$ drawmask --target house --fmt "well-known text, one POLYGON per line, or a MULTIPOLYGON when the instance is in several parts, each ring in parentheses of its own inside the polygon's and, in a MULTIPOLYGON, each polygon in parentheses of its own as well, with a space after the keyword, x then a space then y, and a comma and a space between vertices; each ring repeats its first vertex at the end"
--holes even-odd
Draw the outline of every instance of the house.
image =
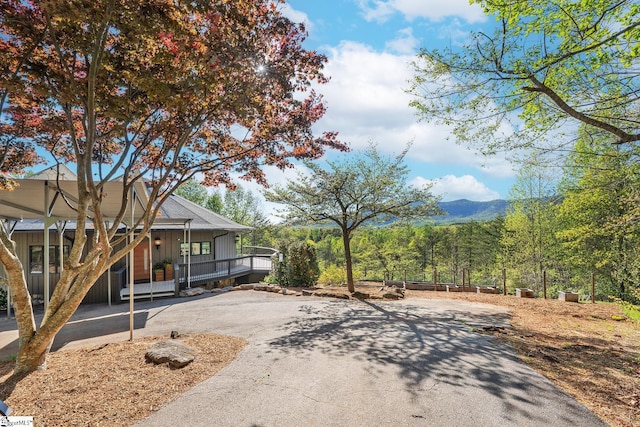
MULTIPOLYGON (((172 195, 161 207, 161 213, 155 221, 149 236, 134 249, 132 258, 125 257, 112 266, 96 283, 84 298, 83 303, 119 302, 130 297, 132 280, 134 298, 150 298, 176 295, 181 289, 193 286, 212 285, 228 281, 245 282, 262 278, 269 272, 271 264, 269 255, 238 255, 237 240, 242 233, 249 232, 252 228, 239 224, 176 195, 172 195), (162 274, 153 272, 154 267, 162 267, 162 274)), ((75 235, 74 212, 60 200, 62 195, 73 198, 75 174, 63 165, 56 170, 50 168, 27 179, 19 180, 20 187, 11 192, 0 192, 0 217, 16 243, 19 257, 25 267, 25 273, 30 292, 36 301, 40 298, 46 304, 46 294, 51 295, 59 278, 64 258, 69 252, 75 235), (48 232, 44 233, 46 223, 48 232)), ((121 199, 111 201, 107 199, 102 206, 106 219, 118 209, 121 199)), ((136 185, 136 198, 144 199, 147 193, 143 185, 136 185)))

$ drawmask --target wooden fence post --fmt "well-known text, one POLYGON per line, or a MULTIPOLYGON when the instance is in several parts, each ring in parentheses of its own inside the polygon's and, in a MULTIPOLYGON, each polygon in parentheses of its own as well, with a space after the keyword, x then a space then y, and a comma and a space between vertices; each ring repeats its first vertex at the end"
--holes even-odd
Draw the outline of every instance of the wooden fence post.
POLYGON ((591 285, 592 283, 591 292, 591 301, 594 305, 595 303, 595 274, 593 271, 591 274, 591 285))
POLYGON ((465 274, 466 269, 464 267, 462 270, 462 284, 463 292, 465 292, 466 279, 465 274))
POLYGON ((506 268, 504 268, 502 269, 503 287, 503 295, 507 295, 506 282, 506 268))
POLYGON ((433 277, 434 291, 437 291, 437 269, 434 268, 433 271, 433 277))
POLYGON ((547 279, 546 270, 543 270, 543 289, 544 299, 547 299, 547 279))

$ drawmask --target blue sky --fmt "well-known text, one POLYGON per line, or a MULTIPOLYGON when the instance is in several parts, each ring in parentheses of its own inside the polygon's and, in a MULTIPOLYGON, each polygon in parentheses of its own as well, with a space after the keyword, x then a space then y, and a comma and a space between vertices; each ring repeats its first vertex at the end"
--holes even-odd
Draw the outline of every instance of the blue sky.
MULTIPOLYGON (((405 160, 411 169, 410 182, 417 185, 427 182, 434 182, 432 192, 441 196, 446 201, 464 198, 479 201, 507 198, 514 181, 514 169, 506 159, 499 157, 486 158, 455 143, 446 127, 419 122, 414 110, 408 106, 411 97, 404 92, 412 75, 409 65, 420 47, 437 48, 448 44, 457 45, 462 43, 470 32, 490 27, 493 20, 486 17, 478 6, 469 4, 467 0, 289 0, 283 7, 284 14, 294 21, 306 23, 309 36, 305 42, 305 48, 323 53, 328 57, 326 73, 331 79, 330 83, 318 88, 328 105, 327 115, 317 124, 317 131, 332 130, 339 132, 339 139, 349 143, 353 151, 361 150, 371 141, 376 142, 379 150, 389 154, 399 154, 408 142, 412 141, 412 146, 405 160)), ((283 172, 269 171, 270 184, 280 184, 295 177, 294 171, 283 172)), ((328 153, 332 159, 346 154, 328 153)))

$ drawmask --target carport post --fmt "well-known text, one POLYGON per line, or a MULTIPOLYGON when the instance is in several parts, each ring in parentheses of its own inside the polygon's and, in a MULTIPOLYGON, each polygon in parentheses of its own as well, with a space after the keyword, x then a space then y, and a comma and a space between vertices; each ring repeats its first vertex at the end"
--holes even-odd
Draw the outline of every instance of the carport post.
POLYGON ((48 307, 49 299, 50 278, 49 269, 49 228, 50 224, 49 205, 49 198, 48 181, 45 181, 44 186, 44 230, 43 265, 43 269, 44 293, 43 297, 44 301, 44 309, 46 313, 48 307))

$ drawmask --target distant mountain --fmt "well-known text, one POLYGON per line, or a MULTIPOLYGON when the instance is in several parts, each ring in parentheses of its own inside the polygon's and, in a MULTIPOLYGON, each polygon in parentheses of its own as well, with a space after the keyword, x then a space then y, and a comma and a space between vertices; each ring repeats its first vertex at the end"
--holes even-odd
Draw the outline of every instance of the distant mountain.
POLYGON ((439 203, 440 208, 447 213, 446 215, 429 218, 439 224, 448 224, 466 222, 491 220, 501 215, 505 215, 509 202, 501 199, 483 202, 472 201, 464 199, 454 201, 439 203))

